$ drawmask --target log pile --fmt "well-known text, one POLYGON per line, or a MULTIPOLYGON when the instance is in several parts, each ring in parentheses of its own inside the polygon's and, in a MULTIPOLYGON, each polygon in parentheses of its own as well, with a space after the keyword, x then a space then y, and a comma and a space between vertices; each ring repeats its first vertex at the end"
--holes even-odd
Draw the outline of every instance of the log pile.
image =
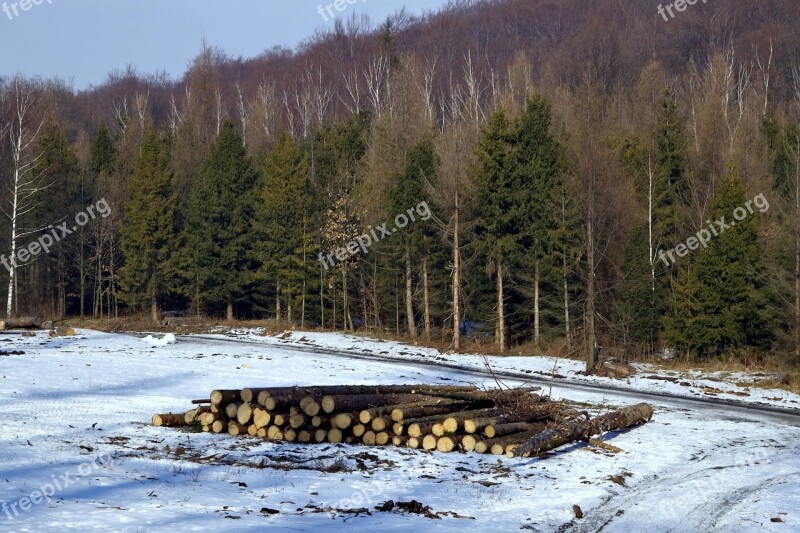
POLYGON ((208 399, 191 401, 196 407, 184 413, 155 414, 152 425, 168 427, 192 427, 199 431, 307 444, 320 443, 342 443, 375 446, 396 446, 444 452, 460 451, 517 457, 539 454, 572 442, 589 440, 604 432, 632 427, 650 420, 654 411, 648 404, 640 404, 590 419, 588 413, 578 411, 564 403, 554 402, 536 393, 537 388, 482 391, 470 386, 416 385, 390 385, 386 386, 328 386, 247 388, 238 390, 214 390, 208 399))

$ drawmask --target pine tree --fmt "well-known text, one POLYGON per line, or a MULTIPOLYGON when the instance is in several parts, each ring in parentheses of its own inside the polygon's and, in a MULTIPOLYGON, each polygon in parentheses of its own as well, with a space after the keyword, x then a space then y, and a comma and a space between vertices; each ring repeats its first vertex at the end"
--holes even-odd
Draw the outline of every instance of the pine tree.
POLYGON ((123 299, 135 308, 142 302, 149 307, 152 319, 156 324, 160 320, 159 301, 165 286, 165 264, 170 256, 174 224, 174 202, 171 188, 172 182, 169 148, 166 139, 160 137, 151 128, 145 132, 140 152, 135 162, 133 173, 128 181, 129 197, 124 206, 126 221, 122 231, 121 247, 126 261, 121 273, 121 285, 123 289, 123 299))
POLYGON ((254 188, 258 177, 233 121, 226 119, 221 128, 220 135, 213 144, 200 179, 192 186, 185 230, 188 234, 187 240, 192 256, 192 268, 196 286, 196 307, 217 314, 223 309, 228 319, 234 319, 234 304, 247 303, 252 281, 253 264, 251 251, 253 238, 251 231, 254 205, 254 188))
POLYGON ((758 217, 744 209, 747 201, 745 186, 732 167, 723 179, 714 200, 711 212, 712 222, 719 220, 730 226, 723 230, 716 224, 718 235, 713 237, 707 249, 699 251, 695 262, 676 284, 674 309, 667 319, 667 340, 684 351, 708 357, 743 348, 768 349, 772 341, 771 326, 768 317, 768 290, 764 266, 758 240, 758 217), (734 220, 735 212, 739 213, 739 220, 734 220))

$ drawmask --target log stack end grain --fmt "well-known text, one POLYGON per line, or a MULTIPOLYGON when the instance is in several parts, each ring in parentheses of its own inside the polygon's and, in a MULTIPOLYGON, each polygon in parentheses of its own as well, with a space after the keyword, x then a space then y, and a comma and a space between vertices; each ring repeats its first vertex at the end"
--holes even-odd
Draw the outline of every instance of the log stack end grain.
POLYGON ((545 452, 571 442, 588 440, 607 431, 634 427, 651 419, 654 411, 649 404, 640 404, 589 419, 577 410, 534 393, 535 388, 480 391, 471 386, 410 385, 370 386, 346 386, 277 387, 255 387, 238 390, 222 389, 212 391, 208 400, 191 400, 196 407, 184 413, 155 414, 152 419, 152 425, 163 427, 190 427, 197 431, 303 444, 362 444, 370 446, 398 446, 445 453, 457 451, 524 457, 545 452))

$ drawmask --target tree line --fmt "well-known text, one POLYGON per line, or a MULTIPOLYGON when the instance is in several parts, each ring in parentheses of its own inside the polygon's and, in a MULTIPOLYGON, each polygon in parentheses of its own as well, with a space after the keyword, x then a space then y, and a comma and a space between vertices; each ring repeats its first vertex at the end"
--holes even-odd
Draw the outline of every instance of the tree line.
POLYGON ((631 355, 673 352, 692 357, 771 354, 797 362, 800 350, 800 79, 788 65, 775 65, 771 48, 746 60, 724 47, 674 77, 662 60, 652 59, 625 86, 610 82, 600 57, 590 57, 563 77, 537 73, 529 56, 520 49, 499 68, 476 60, 469 49, 447 69, 425 54, 402 51, 402 33, 388 22, 371 35, 369 59, 335 84, 326 82, 322 67, 306 66, 294 91, 264 82, 246 90, 221 78, 228 64, 218 51, 204 46, 184 79, 182 92, 156 99, 136 75, 124 97, 112 98, 105 119, 84 125, 70 117, 69 91, 57 82, 15 78, 3 81, 3 233, 7 250, 13 250, 103 197, 113 210, 83 227, 31 263, 6 269, 8 312, 105 317, 145 312, 158 322, 162 313, 175 311, 235 319, 272 319, 307 327, 380 330, 464 349, 464 335, 508 353, 519 349, 567 353, 583 350, 591 367, 601 347, 631 355), (422 202, 431 208, 432 218, 409 225, 330 266, 318 260, 422 202), (673 262, 660 261, 660 255, 681 245, 712 221, 727 216, 758 194, 769 200, 770 210, 757 211, 673 262))

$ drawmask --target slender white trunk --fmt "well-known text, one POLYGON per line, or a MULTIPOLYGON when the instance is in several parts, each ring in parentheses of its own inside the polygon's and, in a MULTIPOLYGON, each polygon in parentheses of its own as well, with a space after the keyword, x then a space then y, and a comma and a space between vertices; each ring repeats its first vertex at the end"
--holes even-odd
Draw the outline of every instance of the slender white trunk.
POLYGON ((412 340, 417 340, 417 332, 413 306, 413 295, 412 272, 410 253, 409 247, 407 245, 405 256, 405 294, 406 306, 407 324, 408 332, 412 340))
POLYGON ((540 267, 538 259, 535 263, 534 272, 534 344, 536 349, 539 349, 540 339, 540 267))
POLYGON ((498 343, 500 352, 504 354, 506 347, 505 325, 504 302, 504 294, 503 275, 504 275, 502 262, 498 261, 497 266, 497 327, 498 343))
POLYGON ((455 196, 454 240, 453 249, 453 343, 455 352, 459 352, 461 348, 460 335, 460 325, 461 321, 460 310, 460 284, 461 270, 460 272, 459 225, 460 209, 458 191, 456 191, 455 196))

